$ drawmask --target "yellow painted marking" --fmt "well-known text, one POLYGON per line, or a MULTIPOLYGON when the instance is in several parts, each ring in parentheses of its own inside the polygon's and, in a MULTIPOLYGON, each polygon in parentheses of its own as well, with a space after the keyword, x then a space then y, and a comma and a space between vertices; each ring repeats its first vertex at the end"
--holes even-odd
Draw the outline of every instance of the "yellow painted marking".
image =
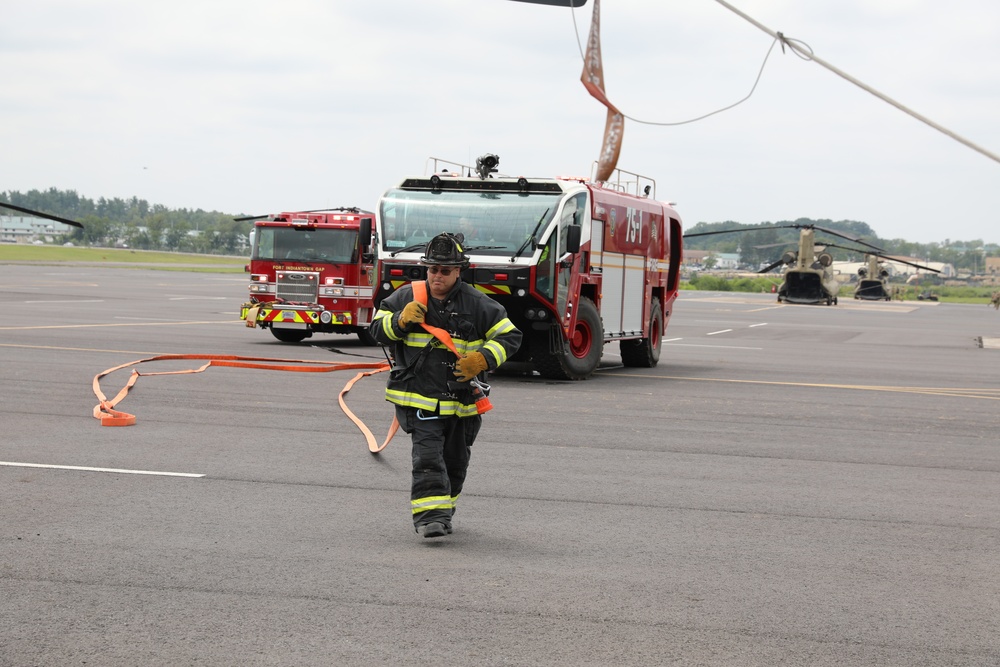
POLYGON ((788 382, 751 380, 742 380, 719 378, 708 378, 673 376, 659 376, 618 373, 600 373, 604 375, 635 378, 686 381, 781 386, 810 387, 815 388, 890 392, 986 399, 990 400, 1000 400, 1000 388, 993 389, 981 388, 948 388, 912 387, 835 384, 788 382))

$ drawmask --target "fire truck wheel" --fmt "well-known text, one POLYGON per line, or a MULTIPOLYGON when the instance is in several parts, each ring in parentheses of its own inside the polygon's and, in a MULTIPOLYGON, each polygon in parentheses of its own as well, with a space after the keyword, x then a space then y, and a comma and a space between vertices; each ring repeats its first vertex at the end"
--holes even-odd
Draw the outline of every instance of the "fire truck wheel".
POLYGON ((658 300, 653 300, 651 308, 649 331, 649 337, 635 340, 624 340, 620 342, 620 349, 623 365, 627 367, 637 367, 650 368, 656 366, 660 357, 662 338, 662 310, 658 300))
POLYGON ((278 340, 285 343, 297 343, 302 341, 311 335, 310 331, 297 329, 274 328, 273 326, 270 330, 273 336, 278 340))
POLYGON ((597 368, 603 353, 603 328, 600 315, 593 301, 585 297, 581 297, 579 302, 576 326, 560 352, 554 353, 550 350, 548 336, 537 336, 532 341, 532 357, 535 368, 543 377, 554 379, 571 380, 583 380, 590 376, 597 368))

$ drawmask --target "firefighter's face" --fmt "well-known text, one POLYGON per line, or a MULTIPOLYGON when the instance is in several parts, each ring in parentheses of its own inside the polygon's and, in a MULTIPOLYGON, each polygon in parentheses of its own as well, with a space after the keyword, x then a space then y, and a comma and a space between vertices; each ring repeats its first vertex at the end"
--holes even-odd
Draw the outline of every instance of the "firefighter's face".
POLYGON ((433 297, 439 299, 444 298, 449 293, 456 283, 459 277, 460 267, 454 266, 429 266, 427 277, 430 292, 433 297))

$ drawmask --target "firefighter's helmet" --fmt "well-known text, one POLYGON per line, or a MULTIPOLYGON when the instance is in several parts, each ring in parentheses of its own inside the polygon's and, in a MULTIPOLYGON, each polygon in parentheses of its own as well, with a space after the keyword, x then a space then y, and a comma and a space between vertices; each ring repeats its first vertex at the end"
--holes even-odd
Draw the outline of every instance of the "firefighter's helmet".
POLYGON ((425 265, 444 266, 457 266, 464 267, 468 265, 470 259, 464 253, 460 241, 455 235, 447 233, 441 233, 430 240, 426 246, 424 254, 420 259, 421 263, 425 265))

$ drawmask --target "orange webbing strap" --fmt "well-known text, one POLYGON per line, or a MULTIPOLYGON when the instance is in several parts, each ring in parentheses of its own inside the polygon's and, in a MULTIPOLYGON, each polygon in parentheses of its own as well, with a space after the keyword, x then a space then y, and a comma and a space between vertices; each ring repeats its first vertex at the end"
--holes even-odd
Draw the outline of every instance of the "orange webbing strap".
POLYGON ((374 436, 370 430, 347 406, 344 397, 350 390, 356 381, 362 378, 387 370, 389 367, 371 371, 359 373, 347 383, 338 396, 338 401, 342 409, 356 426, 361 430, 365 437, 369 450, 372 454, 377 454, 383 450, 393 438, 399 428, 399 424, 394 414, 393 420, 386 437, 382 444, 378 445, 374 436))
POLYGON ((365 436, 373 453, 381 451, 393 437, 399 425, 395 421, 381 447, 375 447, 374 436, 346 405, 342 398, 359 378, 390 370, 387 362, 363 363, 339 362, 332 363, 308 360, 278 359, 225 355, 189 354, 166 354, 138 360, 108 369, 96 375, 93 380, 93 390, 100 403, 93 409, 93 416, 101 421, 102 426, 126 426, 135 424, 136 416, 113 409, 129 393, 140 375, 148 376, 199 373, 212 366, 303 372, 329 372, 356 369, 370 369, 352 379, 338 397, 341 407, 347 415, 359 428, 365 436), (141 373, 134 369, 127 383, 113 399, 108 399, 100 389, 100 379, 116 371, 147 362, 185 359, 204 359, 208 362, 195 369, 141 373))
MULTIPOLYGON (((424 330, 430 333, 449 349, 460 359, 462 355, 458 351, 450 335, 446 330, 423 323, 420 323, 424 330)), ((411 283, 414 299, 426 307, 428 304, 427 287, 425 281, 415 281, 411 283)))

